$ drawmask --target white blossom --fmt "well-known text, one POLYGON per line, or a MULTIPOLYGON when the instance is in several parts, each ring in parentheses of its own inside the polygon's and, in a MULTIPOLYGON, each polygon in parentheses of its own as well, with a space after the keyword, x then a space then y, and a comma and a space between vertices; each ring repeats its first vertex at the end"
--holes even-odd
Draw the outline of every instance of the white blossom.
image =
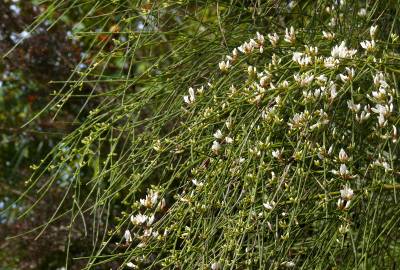
POLYGON ((256 32, 256 41, 259 47, 262 47, 264 44, 265 39, 263 35, 258 32, 256 32))
POLYGON ((329 88, 329 92, 330 96, 329 98, 331 102, 335 99, 337 95, 336 86, 334 83, 331 83, 329 88))
POLYGON ((377 116, 378 120, 378 126, 382 128, 383 127, 387 125, 387 121, 386 121, 384 116, 383 114, 379 114, 378 118, 377 116))
POLYGON ((213 270, 217 270, 221 269, 222 266, 221 265, 219 262, 215 262, 211 264, 211 269, 213 270))
POLYGON ((301 66, 303 67, 308 65, 312 63, 312 61, 311 57, 300 52, 294 52, 293 55, 292 60, 297 63, 301 66))
POLYGON ((295 81, 299 83, 301 87, 302 86, 306 86, 310 84, 313 80, 314 79, 314 75, 310 75, 305 73, 306 74, 298 75, 300 74, 295 74, 294 77, 295 81))
POLYGON ((329 68, 334 68, 338 66, 339 62, 339 60, 333 57, 326 57, 328 58, 324 58, 324 67, 329 68))
POLYGON ((376 24, 375 26, 371 26, 370 29, 370 35, 372 40, 374 40, 378 27, 376 24))
POLYGON ((217 139, 222 139, 223 135, 220 129, 219 129, 212 135, 217 139))
POLYGON ((192 104, 195 100, 195 95, 194 90, 191 86, 188 91, 189 93, 189 95, 188 96, 184 96, 183 98, 185 102, 185 103, 190 104, 192 104))
POLYGON ((359 114, 361 115, 357 115, 356 113, 355 119, 356 117, 356 122, 357 120, 360 124, 361 123, 370 118, 370 113, 364 110, 359 114))
POLYGON ((344 149, 342 147, 339 153, 339 158, 340 162, 344 163, 348 161, 348 156, 344 149))
POLYGON ((281 265, 287 268, 294 268, 295 267, 295 263, 292 261, 286 261, 281 264, 281 265))
POLYGON ((312 56, 316 56, 318 53, 318 47, 314 46, 315 47, 311 46, 305 45, 305 50, 308 55, 312 56))
POLYGON ((275 207, 276 203, 273 201, 269 201, 265 203, 263 203, 264 208, 268 209, 266 210, 271 210, 275 207))
POLYGON ((238 50, 243 53, 245 54, 249 54, 252 53, 255 47, 253 46, 256 45, 252 42, 245 42, 245 43, 238 47, 238 50))
POLYGON ((389 116, 393 111, 393 105, 392 103, 389 105, 384 105, 378 104, 373 108, 370 109, 375 113, 380 114, 381 114, 385 117, 389 116))
POLYGON ((373 51, 375 48, 375 42, 374 40, 368 41, 370 40, 366 40, 361 42, 360 43, 361 47, 364 49, 368 52, 373 51))
POLYGON ((138 266, 131 262, 129 262, 125 265, 129 268, 136 269, 138 269, 138 266))
POLYGON ((219 64, 219 69, 223 72, 227 72, 230 67, 231 67, 230 62, 229 60, 225 61, 221 61, 219 64))
POLYGON ((147 215, 139 214, 135 216, 131 216, 131 222, 135 225, 141 225, 145 223, 148 219, 147 215))
POLYGON ((331 55, 332 57, 340 59, 341 58, 350 58, 358 51, 356 50, 351 50, 346 47, 346 45, 345 41, 342 41, 340 45, 337 45, 333 47, 331 51, 331 55))
POLYGON ((327 79, 326 75, 322 74, 320 76, 316 77, 316 79, 319 83, 324 84, 327 82, 328 78, 327 79))
POLYGON ((216 154, 218 154, 221 148, 221 146, 219 142, 218 141, 214 141, 212 147, 211 146, 212 151, 216 154))
POLYGON ((322 31, 323 36, 324 38, 329 40, 333 40, 335 36, 335 34, 331 32, 322 31))
POLYGON ((200 187, 201 187, 205 184, 203 182, 199 182, 197 179, 193 179, 191 180, 193 184, 194 185, 200 187))
POLYGON ((285 36, 284 40, 289 43, 294 44, 296 40, 295 30, 294 29, 292 25, 290 28, 290 31, 287 27, 285 31, 285 36))
POLYGON ((279 39, 279 35, 278 37, 277 33, 272 33, 274 34, 268 34, 268 38, 270 42, 273 47, 276 47, 277 43, 278 45, 279 39))
POLYGON ((339 74, 340 78, 343 82, 351 81, 354 77, 355 76, 355 72, 354 68, 351 68, 345 67, 347 75, 339 74))
POLYGON ((133 240, 131 234, 129 230, 125 230, 124 234, 124 238, 126 242, 126 244, 128 244, 132 242, 133 240))
POLYGON ((350 201, 353 197, 354 193, 352 189, 350 187, 346 186, 341 190, 340 189, 341 198, 346 201, 350 201))
POLYGON ((272 152, 272 156, 275 158, 280 159, 282 157, 283 151, 278 149, 277 150, 273 150, 272 152))
POLYGON ((233 63, 235 63, 237 61, 239 54, 238 50, 236 49, 238 48, 234 48, 232 51, 232 54, 227 56, 227 60, 233 63))
POLYGON ((340 171, 334 170, 330 171, 334 174, 339 176, 344 179, 351 179, 355 177, 355 175, 351 175, 345 164, 341 164, 339 170, 340 171))
POLYGON ((361 104, 355 104, 352 100, 348 100, 347 103, 349 109, 355 113, 357 113, 361 108, 361 104))
POLYGON ((225 138, 225 142, 228 144, 232 144, 234 140, 232 140, 234 139, 228 136, 226 137, 225 138))
POLYGON ((361 8, 358 12, 358 14, 357 12, 358 16, 363 17, 365 17, 367 13, 367 10, 365 8, 361 8))
POLYGON ((395 143, 398 141, 398 136, 397 129, 393 124, 392 129, 392 142, 395 143))
POLYGON ((147 208, 151 208, 157 203, 158 197, 158 192, 155 192, 151 190, 150 191, 146 196, 145 199, 140 199, 140 204, 146 207, 147 208))

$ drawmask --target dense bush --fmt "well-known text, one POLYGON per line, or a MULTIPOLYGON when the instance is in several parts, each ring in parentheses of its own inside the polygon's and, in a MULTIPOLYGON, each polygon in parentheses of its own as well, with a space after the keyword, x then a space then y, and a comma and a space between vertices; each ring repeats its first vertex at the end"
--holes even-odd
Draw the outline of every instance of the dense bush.
POLYGON ((92 41, 98 49, 91 51, 89 65, 79 71, 79 79, 69 80, 52 105, 60 107, 70 98, 80 96, 79 89, 85 83, 94 89, 86 99, 100 98, 97 106, 82 124, 53 149, 48 158, 35 166, 36 171, 31 180, 32 188, 38 183, 44 170, 52 176, 42 190, 49 188, 61 177, 69 175, 74 196, 69 214, 73 223, 80 224, 86 215, 93 215, 93 236, 94 251, 89 256, 89 269, 116 262, 120 268, 157 269, 270 269, 287 268, 320 269, 388 269, 398 266, 400 254, 398 230, 400 215, 397 205, 399 170, 398 150, 399 104, 398 84, 399 8, 397 1, 347 1, 284 1, 225 1, 221 2, 193 1, 147 3, 121 0, 108 3, 93 1, 80 5, 62 1, 58 8, 88 10, 74 36, 92 41))

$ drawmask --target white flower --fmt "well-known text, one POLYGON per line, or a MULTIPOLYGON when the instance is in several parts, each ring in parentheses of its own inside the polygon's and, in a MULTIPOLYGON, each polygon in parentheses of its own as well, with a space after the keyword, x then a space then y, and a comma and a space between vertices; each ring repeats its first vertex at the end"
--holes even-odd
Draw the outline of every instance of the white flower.
POLYGON ((380 114, 381 114, 385 117, 389 116, 393 111, 393 105, 392 103, 389 105, 384 105, 378 104, 373 108, 370 109, 375 113, 380 114))
POLYGON ((322 31, 323 36, 325 39, 332 40, 334 39, 335 35, 334 33, 322 31))
POLYGON ((368 41, 370 40, 366 40, 361 42, 360 43, 361 47, 364 49, 368 52, 373 51, 375 48, 375 42, 374 40, 368 41))
POLYGON ((370 29, 370 35, 372 40, 374 40, 375 36, 375 35, 377 31, 378 26, 376 24, 375 26, 371 26, 370 29))
POLYGON ((384 116, 383 114, 379 114, 378 119, 378 123, 379 127, 383 127, 387 125, 387 121, 386 121, 384 116))
POLYGON ((196 179, 192 179, 192 183, 196 186, 202 187, 204 184, 205 183, 200 182, 196 179))
POLYGON ((216 139, 220 139, 224 136, 223 135, 220 129, 218 129, 213 135, 216 139))
POLYGON ((278 37, 277 33, 272 33, 274 34, 268 34, 268 38, 270 42, 273 47, 277 47, 275 46, 277 45, 279 40, 279 35, 278 37))
POLYGON ((238 50, 243 53, 245 54, 249 54, 253 52, 254 48, 254 43, 250 42, 246 42, 237 48, 239 49, 238 50))
POLYGON ((356 115, 355 117, 357 122, 358 121, 360 123, 361 123, 366 120, 370 118, 370 113, 364 110, 359 114, 361 115, 356 115))
POLYGON ((132 238, 131 234, 129 230, 126 230, 124 234, 124 239, 125 239, 127 244, 131 243, 133 241, 132 238))
POLYGON ((155 215, 154 214, 150 217, 146 217, 148 218, 147 223, 148 227, 149 225, 150 227, 151 223, 152 225, 155 220, 155 215))
POLYGON ((227 57, 228 61, 232 62, 233 63, 237 61, 239 54, 238 50, 236 49, 238 48, 234 48, 232 52, 232 53, 231 57, 229 54, 227 57))
POLYGON ((344 58, 351 57, 358 51, 356 50, 349 50, 346 46, 346 45, 345 41, 342 41, 340 45, 337 45, 332 48, 331 52, 331 56, 335 58, 344 58))
POLYGON ((204 86, 201 86, 201 87, 197 89, 197 93, 201 95, 202 94, 204 93, 204 86))
POLYGON ((343 148, 342 147, 339 153, 339 158, 340 162, 344 163, 348 160, 348 156, 347 154, 343 148))
POLYGON ((148 219, 149 218, 145 215, 139 214, 134 217, 135 216, 131 216, 131 222, 135 225, 140 225, 146 223, 146 222, 148 219))
POLYGON ((286 80, 282 81, 279 85, 279 87, 283 88, 287 88, 289 86, 289 82, 286 80))
POLYGON ((352 189, 350 187, 346 186, 341 190, 340 189, 341 198, 346 201, 350 201, 353 197, 354 193, 352 189))
POLYGON ((344 226, 345 225, 341 224, 338 230, 339 230, 340 233, 343 234, 347 233, 349 230, 349 229, 348 225, 344 226))
POLYGON ((358 16, 362 17, 366 16, 367 12, 368 11, 364 8, 362 8, 358 11, 357 15, 358 13, 358 16))
POLYGON ((229 137, 225 137, 225 142, 228 144, 234 143, 232 142, 234 141, 233 138, 229 137))
POLYGON ((330 86, 330 95, 329 99, 332 101, 335 99, 337 95, 336 86, 333 82, 330 86))
POLYGON ((250 77, 251 76, 255 74, 257 74, 257 70, 256 67, 249 65, 247 71, 250 77))
POLYGON ((219 69, 223 72, 227 72, 228 70, 231 66, 229 60, 225 61, 221 61, 219 64, 219 69))
POLYGON ((300 74, 295 74, 294 77, 295 81, 299 83, 301 87, 302 86, 306 86, 310 84, 313 80, 314 79, 314 75, 305 74, 299 75, 300 74))
POLYGON ((349 172, 346 165, 345 164, 341 164, 339 170, 340 171, 332 170, 331 172, 336 175, 338 175, 343 178, 346 179, 350 179, 356 177, 349 174, 351 173, 349 172))
POLYGON ((319 83, 324 84, 327 82, 328 78, 323 74, 317 77, 316 78, 316 79, 319 83))
POLYGON ((260 86, 264 88, 267 87, 269 80, 270 82, 271 77, 269 76, 262 76, 260 79, 260 86))
POLYGON ((387 84, 385 80, 384 74, 381 72, 378 73, 373 76, 373 79, 375 86, 380 86, 382 83, 383 81, 386 86, 387 84))
POLYGON ((341 176, 345 176, 349 174, 349 172, 346 165, 345 164, 341 164, 340 166, 339 173, 341 176))
POLYGON ((129 262, 125 265, 129 268, 137 269, 139 267, 131 262, 129 262))
POLYGON ((315 47, 311 46, 305 45, 305 50, 308 55, 313 56, 317 55, 318 53, 318 47, 314 46, 315 47))
MULTIPOLYGON (((372 91, 372 97, 379 101, 385 101, 386 98, 388 93, 387 92, 385 88, 381 86, 378 90, 379 91, 372 91)), ((368 95, 367 95, 368 97, 370 96, 368 95)))
POLYGON ((341 74, 339 74, 340 78, 342 81, 343 82, 345 82, 349 80, 348 76, 341 74))
POLYGON ((340 78, 343 82, 350 81, 354 78, 355 72, 356 71, 352 68, 350 68, 346 67, 345 70, 346 68, 347 75, 339 74, 340 78))
POLYGON ((271 210, 275 207, 276 203, 274 201, 270 201, 270 202, 263 203, 263 205, 267 210, 271 210))
POLYGON ((294 44, 296 40, 295 30, 294 29, 292 25, 290 28, 290 31, 287 27, 285 31, 285 36, 284 40, 289 43, 294 44))
POLYGON ((212 151, 216 154, 218 154, 219 150, 220 152, 221 147, 220 143, 216 141, 214 141, 212 147, 211 146, 212 151))
POLYGON ((146 207, 147 208, 151 208, 157 203, 158 197, 158 192, 155 192, 151 190, 150 191, 148 195, 146 195, 145 199, 140 199, 140 204, 146 207))
POLYGON ((188 91, 189 93, 189 95, 188 96, 184 96, 183 98, 185 102, 185 103, 190 104, 192 104, 195 100, 195 95, 194 90, 191 86, 188 91))
POLYGON ((281 58, 280 58, 275 54, 273 54, 271 58, 271 64, 275 66, 279 65, 281 62, 281 58))
POLYGON ((308 111, 304 111, 304 112, 294 114, 293 118, 291 120, 288 124, 290 128, 290 129, 294 129, 302 127, 305 123, 307 121, 308 115, 309 114, 308 111))
POLYGON ((397 129, 393 124, 392 129, 392 142, 395 143, 398 141, 398 136, 397 129))
POLYGON ((312 61, 311 57, 300 52, 294 52, 293 55, 292 59, 293 61, 298 63, 299 65, 303 67, 308 65, 312 63, 312 61))
POLYGON ((221 264, 217 262, 215 262, 211 264, 211 269, 213 270, 217 270, 221 269, 221 264))
POLYGON ((256 34, 257 38, 256 36, 256 41, 259 46, 262 46, 264 43, 265 39, 263 35, 258 32, 256 34))
POLYGON ((360 104, 353 104, 355 103, 351 100, 348 100, 347 102, 348 108, 352 111, 356 113, 360 110, 361 106, 360 104))
POLYGON ((280 159, 282 157, 283 151, 278 149, 277 150, 273 150, 272 152, 272 156, 275 158, 280 159))
POLYGON ((287 268, 291 268, 295 267, 295 263, 292 261, 286 261, 285 263, 284 261, 281 265, 287 268))
POLYGON ((324 58, 324 67, 329 68, 334 68, 338 66, 339 62, 339 60, 333 57, 326 57, 328 58, 324 58))

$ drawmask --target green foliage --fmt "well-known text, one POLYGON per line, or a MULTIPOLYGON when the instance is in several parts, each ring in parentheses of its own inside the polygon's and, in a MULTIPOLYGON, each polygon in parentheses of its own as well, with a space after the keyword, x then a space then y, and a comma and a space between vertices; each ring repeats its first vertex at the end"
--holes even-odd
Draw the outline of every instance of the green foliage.
MULTIPOLYGON (((88 67, 77 69, 49 105, 59 112, 70 99, 85 98, 84 106, 93 103, 97 105, 79 127, 65 137, 36 168, 31 180, 31 189, 37 185, 46 170, 51 176, 41 188, 42 195, 67 173, 70 180, 68 188, 74 193, 71 209, 67 212, 73 224, 80 223, 86 215, 93 215, 93 253, 88 255, 88 270, 116 263, 120 268, 159 269, 273 269, 286 268, 321 269, 373 269, 377 265, 384 269, 395 267, 399 262, 398 228, 400 215, 397 205, 399 170, 398 151, 399 103, 398 84, 399 6, 397 1, 332 3, 328 1, 279 2, 275 1, 157 1, 149 3, 141 1, 93 1, 82 2, 56 1, 50 11, 76 12, 84 17, 76 25, 74 36, 90 46, 84 60, 88 67), (83 85, 92 89, 89 95, 80 93, 83 85)), ((59 210, 48 224, 65 214, 59 210)))

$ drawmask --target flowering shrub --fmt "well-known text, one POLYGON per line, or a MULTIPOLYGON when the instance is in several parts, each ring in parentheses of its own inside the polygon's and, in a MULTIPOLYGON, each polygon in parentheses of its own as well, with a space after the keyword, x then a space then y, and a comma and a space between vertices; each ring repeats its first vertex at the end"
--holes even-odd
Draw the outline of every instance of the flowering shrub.
MULTIPOLYGON (((193 74, 176 72, 173 83, 168 69, 144 73, 149 78, 131 94, 123 90, 121 106, 116 108, 114 102, 104 103, 90 115, 85 124, 63 142, 63 147, 71 146, 70 157, 78 154, 81 166, 95 162, 107 153, 93 176, 93 190, 100 190, 95 208, 102 207, 106 202, 120 200, 122 205, 107 239, 102 244, 90 265, 110 260, 119 260, 121 267, 144 269, 270 269, 287 268, 322 269, 368 268, 374 265, 391 265, 391 254, 399 254, 398 237, 399 212, 396 206, 399 174, 398 147, 399 107, 398 84, 398 36, 378 19, 373 21, 365 17, 374 15, 364 8, 354 9, 358 5, 344 3, 332 5, 323 1, 324 12, 313 17, 321 23, 311 28, 308 23, 298 28, 299 18, 282 17, 278 27, 269 32, 256 31, 253 37, 229 47, 230 53, 214 61, 211 69, 193 62, 188 68, 199 70, 193 74), (346 27, 345 10, 356 14, 353 24, 346 27), (150 78, 162 74, 155 83, 150 78)), ((70 158, 64 154, 56 159, 70 158)), ((301 11, 314 10, 308 6, 301 11)), ((293 3, 288 8, 296 11, 293 3)))

